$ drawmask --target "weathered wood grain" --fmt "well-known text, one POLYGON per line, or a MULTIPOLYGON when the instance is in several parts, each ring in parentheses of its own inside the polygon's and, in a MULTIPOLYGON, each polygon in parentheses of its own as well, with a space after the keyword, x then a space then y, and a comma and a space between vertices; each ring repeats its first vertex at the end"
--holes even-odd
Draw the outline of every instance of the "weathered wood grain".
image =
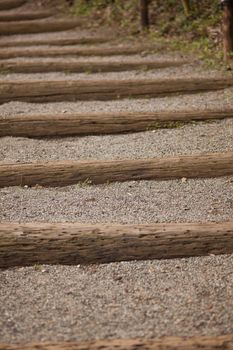
POLYGON ((44 186, 65 186, 88 180, 94 184, 118 181, 149 180, 175 179, 184 177, 189 178, 206 178, 233 175, 233 152, 226 152, 224 153, 215 153, 200 155, 154 158, 134 160, 98 161, 67 161, 23 163, 10 163, 0 162, 0 187, 25 185, 34 186, 38 184, 44 186))
POLYGON ((233 336, 229 333, 228 335, 207 337, 198 336, 189 338, 185 337, 164 337, 157 339, 124 339, 102 340, 95 340, 78 343, 70 342, 64 343, 60 342, 21 344, 0 344, 0 350, 140 350, 205 350, 233 350, 233 336))
POLYGON ((40 81, 0 81, 0 102, 7 102, 16 100, 30 102, 43 102, 64 101, 87 100, 109 100, 129 97, 136 98, 144 98, 164 96, 168 96, 172 94, 179 94, 196 93, 204 91, 209 91, 223 89, 233 85, 233 78, 198 78, 194 78, 158 79, 148 79, 110 80, 66 80, 48 81, 44 80, 40 81))
POLYGON ((5 24, 7 23, 0 23, 0 35, 26 34, 32 33, 53 32, 61 31, 71 29, 76 27, 80 25, 80 19, 79 21, 75 19, 51 19, 49 20, 45 20, 23 21, 15 21, 17 22, 12 21, 9 26, 5 24))
POLYGON ((0 0, 0 11, 5 10, 6 10, 18 7, 22 5, 27 1, 25 0, 0 0))
POLYGON ((119 261, 159 259, 166 259, 206 255, 211 254, 233 254, 233 221, 218 223, 187 223, 135 225, 99 224, 63 223, 27 223, 23 224, 15 223, 0 223, 0 268, 7 268, 15 266, 26 266, 36 264, 82 264, 105 263, 119 261))
MULTIPOLYGON (((0 21, 4 22, 19 21, 32 20, 46 18, 53 15, 51 11, 42 11, 36 10, 38 11, 33 11, 18 12, 20 11, 14 12, 1 12, 0 15, 0 21)), ((35 46, 35 41, 34 44, 35 46)))
POLYGON ((122 62, 117 61, 113 62, 93 61, 78 61, 74 62, 65 60, 55 61, 53 59, 45 62, 40 60, 34 61, 27 60, 15 62, 4 61, 0 61, 0 70, 9 72, 18 73, 33 73, 54 72, 58 72, 81 73, 90 72, 94 73, 99 72, 116 72, 120 71, 141 70, 155 69, 171 67, 176 67, 181 66, 188 62, 184 61, 165 60, 163 61, 159 60, 149 61, 141 61, 135 62, 135 60, 130 60, 122 62))
POLYGON ((142 112, 133 113, 127 112, 117 113, 119 112, 82 114, 82 113, 55 115, 50 114, 46 115, 22 115, 24 114, 9 116, 6 118, 0 118, 0 137, 8 136, 35 137, 45 137, 64 136, 79 135, 104 134, 130 132, 136 132, 166 127, 170 128, 177 125, 176 122, 189 122, 193 120, 197 121, 229 118, 233 118, 233 109, 216 111, 212 110, 204 110, 172 112, 151 112, 146 113, 142 112))
POLYGON ((16 40, 8 37, 7 41, 5 36, 1 41, 1 37, 0 40, 0 47, 6 48, 9 47, 34 46, 37 45, 57 46, 72 45, 95 44, 102 43, 114 40, 114 38, 110 37, 106 37, 94 36, 92 37, 76 37, 78 38, 73 37, 69 38, 70 37, 64 38, 46 38, 37 39, 39 38, 30 39, 26 39, 22 38, 21 40, 16 40))
POLYGON ((154 49, 154 47, 146 45, 123 46, 119 46, 115 45, 116 46, 102 47, 56 47, 36 48, 38 49, 32 48, 16 48, 2 49, 0 52, 0 59, 6 59, 22 57, 44 57, 69 56, 103 56, 126 55, 132 55, 144 52, 145 51, 150 51, 154 49))

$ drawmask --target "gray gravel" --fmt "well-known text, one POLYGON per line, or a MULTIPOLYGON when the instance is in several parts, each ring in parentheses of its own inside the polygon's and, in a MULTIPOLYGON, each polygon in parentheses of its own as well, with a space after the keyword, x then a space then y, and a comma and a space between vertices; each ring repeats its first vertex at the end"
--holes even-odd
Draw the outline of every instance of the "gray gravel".
POLYGON ((60 39, 61 38, 65 38, 69 39, 78 38, 84 38, 88 37, 88 38, 94 35, 97 36, 103 36, 111 38, 115 34, 108 28, 102 28, 93 26, 92 28, 88 28, 88 29, 78 27, 74 29, 62 31, 59 32, 59 34, 56 32, 45 33, 25 34, 22 35, 18 34, 13 35, 9 36, 0 36, 0 43, 8 43, 11 41, 19 41, 30 40, 32 39, 36 41, 39 40, 58 39, 58 34, 60 39))
POLYGON ((66 81, 81 80, 113 80, 117 79, 122 81, 130 79, 163 79, 188 78, 188 79, 204 77, 209 78, 214 77, 221 78, 224 76, 229 77, 233 74, 225 72, 225 73, 213 70, 204 70, 201 66, 194 64, 192 65, 190 64, 179 67, 172 67, 160 69, 149 70, 117 72, 95 73, 90 74, 88 73, 76 73, 68 74, 64 72, 39 73, 27 74, 19 73, 1 74, 1 80, 6 81, 13 81, 22 80, 27 81, 36 80, 40 81, 41 80, 45 81, 54 80, 62 80, 66 81))
POLYGON ((95 223, 107 222, 122 223, 133 223, 176 222, 184 222, 225 221, 233 219, 233 176, 224 178, 191 180, 184 182, 180 180, 164 181, 145 181, 118 183, 94 186, 89 186, 85 183, 80 183, 75 186, 60 188, 29 188, 13 187, 0 189, 0 222, 15 221, 28 222, 32 221, 47 222, 66 222, 71 221, 95 223))
POLYGON ((226 108, 233 109, 233 88, 229 88, 221 91, 210 92, 180 96, 173 96, 160 98, 144 99, 124 99, 112 101, 84 101, 70 102, 44 103, 37 104, 21 102, 11 102, 0 105, 0 118, 4 118, 10 115, 14 115, 26 113, 31 115, 38 114, 61 113, 67 113, 104 112, 122 112, 127 111, 134 112, 174 111, 191 110, 205 110, 209 109, 214 110, 222 110, 226 108))
MULTIPOLYGON (((0 270, 0 342, 8 342, 80 340, 102 338, 152 337, 167 335, 217 335, 233 332, 233 255, 218 257, 193 258, 168 261, 128 262, 96 266, 38 266, 0 270)), ((63 188, 43 188, 11 187, 0 189, 0 222, 69 222, 108 223, 199 222, 233 220, 233 176, 215 179, 129 182, 95 186, 83 183, 63 188)), ((20 161, 54 159, 104 159, 135 158, 232 150, 233 120, 229 119, 206 124, 187 125, 178 129, 150 131, 138 134, 59 139, 53 140, 31 140, 20 138, 0 138, 0 161, 20 161)), ((88 102, 35 104, 16 102, 7 103, 0 106, 0 118, 22 113, 35 114, 110 111, 160 111, 167 110, 232 108, 233 88, 222 91, 192 95, 144 100, 126 100, 101 102, 95 101, 88 102)), ((204 70, 198 63, 181 67, 148 71, 94 74, 66 74, 60 73, 38 74, 1 74, 0 80, 36 80, 118 79, 222 76, 221 72, 204 70)), ((89 36, 95 33, 79 29, 59 33, 59 37, 80 37, 89 36)), ((11 36, 16 40, 51 38, 57 37, 57 33, 11 36)), ((160 55, 144 57, 135 55, 135 59, 146 60, 160 55)), ((121 60, 120 56, 106 60, 121 60)), ((10 39, 5 37, 0 42, 10 39)))
MULTIPOLYGON (((30 46, 16 47, 11 46, 6 48, 7 52, 14 52, 19 49, 22 50, 29 50, 31 51, 40 49, 44 50, 45 49, 58 49, 66 51, 68 49, 72 49, 77 48, 81 49, 89 48, 87 49, 96 48, 119 48, 131 46, 140 46, 141 42, 130 41, 132 40, 127 41, 127 40, 123 42, 114 38, 114 40, 104 42, 96 43, 85 44, 65 45, 57 45, 41 44, 37 45, 35 35, 38 35, 38 40, 59 39, 64 39, 89 38, 93 36, 99 36, 109 38, 109 36, 97 34, 99 31, 94 29, 93 32, 88 31, 88 35, 84 35, 85 31, 84 32, 80 31, 78 36, 76 34, 77 32, 68 31, 64 32, 61 32, 61 36, 53 33, 46 33, 46 36, 41 36, 41 34, 31 34, 31 38, 28 37, 31 40, 35 40, 35 44, 30 46)), ((152 46, 144 42, 145 51, 141 53, 142 56, 147 55, 151 53, 161 53, 157 48, 152 48, 152 46)), ((168 56, 172 57, 181 56, 183 55, 178 53, 173 53, 168 56)), ((15 40, 19 41, 22 40, 22 36, 18 40, 14 36, 14 42, 15 40)), ((23 40, 26 39, 28 35, 23 36, 23 40)), ((2 38, 5 38, 0 36, 0 42, 3 42, 2 38)), ((7 36, 4 40, 7 41, 7 36)), ((168 55, 166 52, 165 55, 168 55)), ((10 37, 13 38, 13 36, 10 37)))
POLYGON ((18 268, 0 272, 0 281, 1 285, 0 294, 1 315, 0 322, 0 342, 57 341, 71 340, 75 341, 104 338, 122 338, 174 336, 211 335, 221 335, 233 332, 233 255, 173 260, 132 262, 117 263, 105 265, 84 267, 80 266, 73 267, 57 266, 38 266, 26 268, 18 268))
MULTIPOLYGON (((184 61, 179 55, 175 55, 171 57, 172 56, 167 54, 160 55, 162 54, 154 54, 142 55, 138 54, 136 55, 129 55, 131 56, 123 55, 117 55, 106 57, 107 56, 101 57, 96 56, 80 57, 71 56, 59 57, 43 57, 43 59, 39 58, 29 57, 19 57, 17 58, 4 60, 4 62, 10 63, 23 62, 32 62, 40 64, 41 61, 46 62, 64 62, 68 63, 75 62, 97 62, 101 63, 116 62, 120 63, 125 62, 143 63, 158 62, 170 61, 175 62, 179 61, 184 61)), ((40 46, 35 48, 42 48, 40 46)))
POLYGON ((209 123, 187 124, 179 128, 171 129, 160 129, 138 133, 113 135, 97 136, 75 137, 41 140, 22 138, 8 137, 0 138, 0 161, 9 162, 19 162, 53 160, 107 159, 109 160, 120 159, 128 159, 147 158, 161 156, 188 155, 216 152, 233 151, 233 118, 209 123))

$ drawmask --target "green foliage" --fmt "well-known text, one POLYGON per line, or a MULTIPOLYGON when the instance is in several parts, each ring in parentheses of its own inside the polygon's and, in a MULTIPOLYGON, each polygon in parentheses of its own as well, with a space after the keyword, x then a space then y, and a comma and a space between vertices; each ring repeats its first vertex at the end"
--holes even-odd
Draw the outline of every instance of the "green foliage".
POLYGON ((6 75, 10 73, 10 70, 6 68, 0 68, 0 75, 6 75))
POLYGON ((92 181, 88 178, 83 181, 78 182, 77 186, 80 188, 84 188, 92 185, 92 181))
POLYGON ((43 267, 39 264, 35 264, 33 267, 35 271, 40 272, 41 272, 42 268, 43 267))
POLYGON ((179 121, 158 121, 153 123, 148 126, 148 130, 166 129, 179 128, 180 128, 185 125, 185 122, 179 121))
MULTIPOLYGON (((191 11, 189 16, 186 15, 182 4, 182 0, 150 0, 150 20, 152 27, 157 28, 162 36, 186 34, 192 34, 195 38, 208 34, 208 27, 219 25, 221 16, 221 10, 219 4, 219 0, 203 0, 195 1, 190 0, 191 11)), ((115 21, 123 27, 139 25, 139 0, 76 0, 72 10, 73 14, 88 16, 93 15, 103 21, 115 21)))
MULTIPOLYGON (((190 7, 189 16, 184 10, 182 0, 150 0, 150 31, 144 32, 141 38, 144 43, 147 40, 156 44, 160 44, 163 50, 179 51, 188 54, 195 55, 200 59, 204 61, 208 67, 217 68, 222 64, 223 55, 222 50, 221 23, 222 13, 218 0, 197 0, 199 1, 190 0, 190 7)), ((76 0, 75 4, 73 8, 73 12, 79 15, 92 16, 93 23, 98 23, 111 25, 116 24, 118 28, 123 29, 125 34, 121 37, 125 39, 127 35, 134 36, 140 34, 140 21, 139 0, 76 0)))
POLYGON ((118 25, 126 27, 131 25, 131 24, 139 15, 139 11, 138 0, 122 1, 124 0, 76 0, 74 5, 72 9, 72 13, 76 15, 87 16, 93 16, 95 20, 98 19, 102 22, 107 22, 105 23, 113 22, 117 22, 118 25))
POLYGON ((80 15, 89 15, 94 10, 102 9, 111 4, 112 4, 112 0, 76 0, 72 10, 73 12, 74 13, 80 15))
POLYGON ((168 0, 166 1, 161 0, 151 1, 151 22, 157 27, 155 28, 160 28, 160 33, 165 36, 167 35, 188 34, 192 33, 193 37, 199 37, 208 34, 208 28, 212 26, 219 25, 221 18, 221 10, 219 4, 219 0, 211 0, 190 1, 191 9, 190 15, 188 17, 185 15, 181 0, 179 1, 168 0))

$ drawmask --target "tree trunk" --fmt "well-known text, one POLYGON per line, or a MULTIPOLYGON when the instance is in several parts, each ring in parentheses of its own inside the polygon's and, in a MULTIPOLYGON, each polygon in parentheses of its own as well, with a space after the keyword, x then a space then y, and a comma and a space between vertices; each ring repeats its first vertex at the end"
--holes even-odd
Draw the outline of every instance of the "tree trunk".
POLYGON ((149 26, 149 0, 140 0, 140 5, 141 21, 141 25, 143 29, 148 28, 149 26))
POLYGON ((190 4, 190 0, 182 0, 182 2, 185 14, 187 17, 189 16, 191 8, 190 4))
POLYGON ((66 0, 66 1, 68 5, 69 7, 70 5, 70 7, 74 5, 74 0, 66 0))
POLYGON ((224 1, 223 2, 223 11, 224 9, 223 16, 223 40, 224 56, 224 60, 226 61, 230 58, 230 54, 233 54, 233 0, 226 0, 224 1))

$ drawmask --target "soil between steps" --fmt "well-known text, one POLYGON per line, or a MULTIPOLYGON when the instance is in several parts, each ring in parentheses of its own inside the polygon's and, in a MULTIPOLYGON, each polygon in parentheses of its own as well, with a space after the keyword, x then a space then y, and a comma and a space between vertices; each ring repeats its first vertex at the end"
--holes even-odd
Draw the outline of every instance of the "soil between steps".
POLYGON ((37 114, 56 114, 54 113, 63 114, 69 113, 106 112, 153 112, 160 111, 205 110, 222 110, 227 108, 232 109, 233 93, 233 88, 229 88, 224 90, 201 93, 182 96, 175 96, 146 99, 125 99, 110 101, 89 101, 65 102, 43 103, 29 103, 14 101, 0 105, 0 118, 5 118, 9 115, 26 114, 32 115, 37 114))
MULTIPOLYGON (((87 29, 78 27, 79 28, 68 30, 63 31, 59 32, 59 39, 65 39, 84 38, 88 38, 94 36, 103 36, 111 38, 113 34, 111 29, 107 28, 95 28, 95 27, 87 29)), ((1 45, 6 44, 6 46, 9 42, 16 41, 21 42, 27 40, 34 40, 35 44, 37 40, 41 41, 45 41, 46 44, 48 39, 49 40, 58 39, 58 37, 57 32, 51 32, 47 33, 42 33, 22 34, 24 35, 17 34, 9 36, 4 36, 4 35, 0 37, 0 43, 1 45)))
POLYGON ((233 314, 232 310, 233 290, 232 272, 233 268, 233 255, 226 255, 174 260, 127 262, 96 266, 38 266, 26 268, 18 268, 1 271, 0 278, 1 285, 0 294, 1 315, 0 324, 0 333, 1 341, 6 342, 46 341, 81 340, 106 338, 153 337, 158 337, 166 335, 181 336, 204 335, 219 335, 233 332, 233 314))
MULTIPOLYGON (((233 286, 232 278, 233 256, 212 257, 146 262, 120 263, 90 267, 38 266, 27 268, 18 268, 0 271, 0 340, 6 342, 60 340, 81 340, 99 338, 155 337, 165 335, 212 335, 233 333, 233 317, 232 308, 233 286)), ((84 184, 62 188, 49 189, 39 188, 5 188, 0 190, 0 218, 1 222, 12 221, 64 221, 138 223, 185 221, 214 221, 231 220, 233 212, 233 177, 218 179, 156 182, 150 181, 130 182, 99 186, 88 186, 84 184)), ((79 151, 79 156, 97 158, 119 156, 139 157, 146 155, 184 153, 232 149, 232 120, 226 120, 209 124, 188 125, 177 130, 158 130, 154 133, 151 132, 113 137, 105 137, 71 138, 66 140, 40 141, 7 138, 0 140, 0 152, 6 160, 25 160, 51 157, 53 152, 55 157, 76 157, 79 151), (131 152, 126 147, 126 138, 131 141, 131 152), (109 144, 115 147, 113 153, 109 153, 109 144), (194 132, 193 143, 187 144, 194 132), (49 147, 54 147, 49 151, 42 152, 49 147), (173 147, 168 145, 172 138, 173 147), (185 147, 184 135, 187 135, 185 147)), ((190 107, 232 107, 232 89, 215 93, 201 94, 197 97, 148 100, 144 102, 127 100, 103 103, 96 102, 71 104, 67 103, 39 105, 20 103, 10 103, 0 106, 0 119, 12 113, 60 112, 101 109, 107 110, 158 109, 190 107)), ((190 75, 190 66, 177 69, 149 72, 110 73, 106 75, 74 74, 45 74, 29 75, 17 74, 1 75, 2 80, 35 79, 53 79, 134 78, 168 77, 172 75, 190 75)), ((194 75, 199 76, 202 71, 192 66, 194 75)), ((215 76, 216 72, 202 72, 206 76, 215 76)), ((36 38, 33 34, 23 38, 36 38)), ((37 39, 46 36, 37 34, 37 39)))
POLYGON ((180 180, 164 181, 134 181, 122 183, 115 183, 95 186, 84 183, 62 188, 41 188, 35 187, 31 188, 13 187, 0 189, 0 222, 31 222, 35 221, 42 222, 70 222, 135 224, 139 223, 172 222, 187 222, 224 221, 233 220, 233 176, 221 178, 211 179, 191 179, 184 182, 180 180))
POLYGON ((141 70, 137 71, 111 72, 103 73, 71 73, 69 74, 60 72, 42 73, 25 74, 21 73, 12 73, 8 74, 7 72, 1 75, 0 79, 4 81, 32 81, 55 81, 62 80, 66 81, 79 80, 89 81, 102 80, 100 81, 109 80, 118 80, 118 79, 122 81, 130 79, 171 79, 182 78, 186 79, 199 78, 216 78, 233 77, 230 73, 225 72, 224 74, 214 70, 204 70, 200 65, 196 64, 191 64, 177 67, 170 67, 161 69, 157 69, 145 71, 141 70))
POLYGON ((233 150, 233 119, 227 119, 225 120, 208 122, 208 123, 189 124, 173 129, 160 129, 144 132, 128 134, 94 136, 74 137, 52 139, 33 139, 10 137, 6 137, 0 138, 0 161, 9 162, 22 162, 52 160, 69 160, 104 159, 108 160, 121 159, 135 159, 171 156, 209 153, 229 151, 233 150))
MULTIPOLYGON (((10 63, 15 63, 28 62, 32 63, 49 62, 47 63, 54 62, 64 62, 68 63, 79 62, 98 62, 103 63, 116 62, 120 64, 130 62, 145 64, 149 62, 162 62, 167 61, 177 63, 175 62, 180 62, 186 64, 184 60, 178 55, 171 57, 171 55, 151 54, 144 55, 136 54, 131 56, 123 55, 105 56, 101 57, 97 56, 84 56, 86 57, 79 56, 75 57, 74 55, 67 56, 51 57, 22 57, 7 59, 3 62, 10 63)), ((45 46, 36 46, 35 49, 43 49, 45 46)), ((84 45, 75 45, 81 48, 84 45)), ((69 71, 69 67, 67 67, 67 71, 69 71)), ((143 67, 140 69, 142 70, 145 68, 143 67)), ((0 64, 2 63, 0 59, 0 64)), ((86 73, 90 74, 89 72, 86 73)), ((24 77, 27 78, 27 76, 24 77)), ((91 68, 90 71, 91 73, 91 68)))

